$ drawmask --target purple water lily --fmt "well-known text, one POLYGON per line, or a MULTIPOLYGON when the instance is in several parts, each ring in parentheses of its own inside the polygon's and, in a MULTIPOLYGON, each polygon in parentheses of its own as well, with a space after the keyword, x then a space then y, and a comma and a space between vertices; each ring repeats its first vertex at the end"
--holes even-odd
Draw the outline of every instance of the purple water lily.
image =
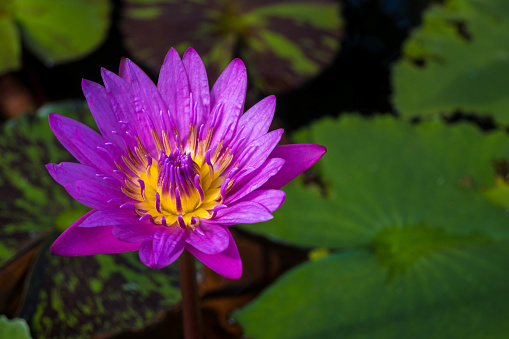
POLYGON ((281 206, 286 196, 280 188, 315 163, 326 151, 324 146, 307 144, 277 146, 284 130, 268 131, 275 109, 275 96, 266 97, 242 115, 246 90, 246 70, 241 60, 234 59, 223 72, 210 92, 205 68, 198 54, 192 49, 188 49, 181 60, 177 52, 171 48, 161 69, 157 87, 141 69, 128 59, 121 60, 119 76, 102 68, 103 86, 83 79, 82 88, 101 134, 78 122, 54 113, 49 116, 50 126, 60 142, 80 163, 47 164, 48 171, 75 199, 92 208, 65 231, 51 247, 51 252, 58 255, 71 256, 139 251, 140 260, 151 268, 162 268, 174 262, 185 249, 217 273, 229 278, 240 278, 243 266, 236 245, 227 225, 262 222, 272 218, 271 213, 281 206))

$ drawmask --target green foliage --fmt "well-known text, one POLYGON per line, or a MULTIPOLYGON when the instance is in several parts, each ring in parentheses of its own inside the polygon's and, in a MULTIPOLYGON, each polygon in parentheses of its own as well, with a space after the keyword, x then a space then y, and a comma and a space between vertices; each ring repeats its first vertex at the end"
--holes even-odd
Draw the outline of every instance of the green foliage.
POLYGON ((496 164, 508 158, 509 137, 501 132, 486 134, 469 125, 448 126, 435 122, 412 125, 387 117, 365 120, 353 117, 345 117, 338 120, 325 119, 296 135, 299 140, 326 145, 328 151, 316 169, 322 175, 323 187, 298 183, 287 185, 287 201, 274 215, 274 219, 263 224, 242 226, 251 231, 305 247, 329 248, 335 253, 307 263, 286 274, 255 301, 235 315, 245 329, 248 336, 255 338, 308 338, 312 337, 379 338, 416 337, 420 338, 463 337, 473 338, 500 337, 509 330, 507 325, 509 288, 506 283, 509 278, 509 221, 506 207, 488 194, 497 188, 496 164))
POLYGON ((182 1, 166 2, 159 0, 146 1, 132 0, 125 0, 126 9, 123 14, 122 29, 127 37, 127 46, 137 58, 144 61, 157 73, 169 46, 175 46, 181 54, 189 47, 194 47, 205 61, 210 78, 214 79, 233 57, 238 56, 245 62, 254 85, 260 89, 272 93, 285 90, 298 86, 318 73, 332 61, 339 47, 339 40, 342 25, 337 2, 328 0, 312 1, 296 1, 284 2, 280 0, 262 1, 243 1, 221 0, 205 2, 195 1, 182 1))
MULTIPOLYGON (((26 116, 4 125, 0 134, 0 150, 2 157, 0 164, 0 191, 4 193, 4 198, 0 200, 0 266, 2 266, 18 252, 22 250, 33 240, 49 231, 53 230, 58 220, 62 220, 62 212, 78 210, 82 212, 87 210, 84 206, 70 198, 65 190, 52 179, 45 168, 45 164, 54 162, 73 161, 72 157, 60 144, 53 134, 48 123, 47 116, 48 112, 57 112, 83 121, 87 117, 91 117, 87 105, 81 102, 66 102, 42 107, 37 117, 31 116, 26 116)), ((77 219, 79 215, 74 214, 71 219, 67 218, 68 226, 77 219)), ((89 118, 87 123, 91 124, 93 120, 89 118)))
POLYGON ((27 300, 20 315, 26 318, 32 329, 40 338, 92 337, 101 333, 116 332, 128 329, 141 329, 160 312, 180 302, 180 294, 177 265, 173 265, 162 270, 153 270, 140 263, 137 252, 119 254, 76 257, 63 257, 50 255, 47 247, 42 252, 35 267, 28 293, 27 300))
POLYGON ((456 111, 492 116, 502 124, 509 124, 509 97, 506 92, 509 87, 509 79, 506 75, 509 71, 509 47, 507 43, 507 33, 509 29, 509 3, 504 0, 485 1, 481 0, 448 0, 442 5, 435 5, 425 13, 422 26, 415 30, 404 46, 403 57, 395 66, 393 74, 394 92, 394 103, 399 111, 406 117, 425 116, 440 114, 450 114, 456 111), (425 64, 422 66, 415 65, 416 60, 425 64))
POLYGON ((28 339, 32 338, 30 334, 30 331, 27 324, 26 324, 25 320, 21 319, 16 319, 8 320, 4 315, 0 315, 0 338, 17 339, 28 339))
POLYGON ((110 4, 109 0, 42 0, 7 0, 0 8, 0 41, 2 41, 2 52, 0 58, 0 74, 20 68, 21 35, 27 48, 49 65, 60 63, 76 59, 89 53, 100 44, 106 35, 109 24, 110 4), (17 24, 21 28, 18 33, 17 24))

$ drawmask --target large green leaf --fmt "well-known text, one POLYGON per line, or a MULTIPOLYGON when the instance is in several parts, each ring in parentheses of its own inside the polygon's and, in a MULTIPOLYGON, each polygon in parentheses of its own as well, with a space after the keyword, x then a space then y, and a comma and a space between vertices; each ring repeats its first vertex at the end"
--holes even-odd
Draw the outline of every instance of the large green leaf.
POLYGON ((24 319, 16 319, 8 320, 4 315, 0 315, 0 338, 17 339, 28 339, 32 338, 28 327, 24 319))
POLYGON ((2 43, 2 52, 0 58, 0 74, 19 68, 20 58, 20 48, 21 44, 16 25, 20 28, 26 47, 29 49, 48 65, 70 61, 81 57, 89 53, 103 41, 108 31, 110 20, 110 0, 4 0, 0 7, 0 36, 2 43))
MULTIPOLYGON (((52 179, 44 165, 52 162, 73 161, 72 157, 60 144, 53 134, 48 123, 47 114, 52 111, 81 120, 91 116, 85 103, 81 102, 75 103, 71 102, 46 106, 41 109, 38 116, 26 116, 3 125, 0 135, 0 152, 2 156, 0 163, 0 187, 3 197, 0 201, 0 266, 27 247, 42 234, 54 228, 57 223, 64 223, 68 226, 88 209, 70 198, 66 191, 52 179)), ((93 125, 92 119, 88 118, 88 124, 93 125)))
POLYGON ((509 330, 507 319, 509 315, 507 280, 509 276, 509 242, 505 240, 487 245, 476 244, 439 251, 418 261, 405 272, 389 279, 390 274, 377 257, 367 250, 334 255, 302 265, 285 275, 255 301, 235 315, 250 338, 276 338, 280 339, 319 338, 506 338, 509 330))
POLYGON ((259 89, 270 92, 282 91, 298 86, 321 71, 325 67, 330 64, 338 49, 341 26, 338 3, 330 0, 308 1, 284 1, 280 0, 260 1, 249 1, 217 0, 204 2, 198 1, 125 0, 125 7, 121 28, 126 36, 127 46, 136 57, 157 72, 169 47, 174 46, 182 53, 189 47, 195 48, 203 58, 207 65, 210 78, 214 79, 233 57, 240 56, 246 63, 251 80, 259 89))
POLYGON ((509 124, 509 79, 506 75, 509 71, 509 47, 507 43, 507 33, 509 29, 509 3, 504 0, 448 0, 444 4, 431 7, 425 14, 422 26, 414 31, 404 47, 402 59, 395 65, 393 78, 394 88, 394 103, 402 114, 407 117, 441 114, 450 114, 457 111, 492 116, 503 124, 509 124), (424 64, 418 67, 416 61, 424 64))
POLYGON ((469 234, 473 232, 508 233, 506 212, 486 199, 479 193, 494 186, 494 161, 508 158, 509 139, 502 131, 486 135, 472 126, 462 125, 450 127, 437 122, 415 126, 389 118, 378 118, 372 121, 347 117, 339 120, 327 119, 315 124, 308 130, 301 132, 301 140, 325 145, 329 150, 316 167, 322 175, 326 192, 324 197, 318 186, 305 186, 296 183, 286 186, 287 196, 284 206, 274 213, 275 218, 269 222, 244 226, 245 228, 303 246, 338 248, 362 246, 370 242, 377 233, 388 227, 416 226, 421 224, 440 227, 458 234, 469 234))
POLYGON ((132 329, 141 329, 162 312, 173 306, 180 301, 180 292, 177 265, 172 265, 162 270, 154 270, 142 264, 136 252, 120 254, 77 257, 62 257, 50 255, 48 246, 43 251, 34 269, 26 301, 20 316, 27 320, 35 336, 39 338, 87 338, 100 334, 132 329))
POLYGON ((287 186, 287 201, 270 222, 243 227, 277 239, 308 247, 325 247, 337 252, 324 259, 310 262, 286 275, 256 301, 236 315, 250 338, 298 338, 321 337, 361 338, 437 337, 461 338, 502 337, 509 329, 506 320, 509 315, 509 307, 505 301, 509 296, 509 217, 502 198, 493 197, 493 192, 500 189, 496 164, 507 160, 509 137, 501 132, 486 134, 469 125, 448 126, 435 122, 413 125, 387 117, 365 120, 353 117, 345 117, 338 120, 326 119, 299 133, 295 139, 326 145, 328 151, 317 167, 323 182, 323 188, 296 183, 287 186))
POLYGON ((8 17, 0 13, 0 40, 2 43, 2 50, 0 54, 0 75, 10 70, 17 70, 20 65, 20 52, 21 46, 19 41, 19 37, 17 29, 13 21, 8 17))

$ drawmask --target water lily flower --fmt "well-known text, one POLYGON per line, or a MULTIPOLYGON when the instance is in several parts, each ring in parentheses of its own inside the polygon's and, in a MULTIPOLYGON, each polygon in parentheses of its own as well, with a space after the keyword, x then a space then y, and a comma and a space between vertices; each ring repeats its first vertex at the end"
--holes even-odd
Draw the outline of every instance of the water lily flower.
POLYGON ((174 262, 185 249, 214 271, 228 278, 239 278, 242 273, 241 259, 235 242, 227 226, 242 223, 256 223, 272 219, 271 213, 281 206, 286 195, 280 188, 315 163, 326 151, 322 145, 303 144, 278 146, 283 130, 268 131, 275 109, 275 96, 268 96, 243 114, 247 78, 245 67, 240 59, 233 60, 220 76, 210 92, 205 68, 198 54, 192 49, 187 50, 182 58, 171 48, 166 57, 156 86, 144 72, 129 59, 122 59, 119 76, 102 68, 103 86, 83 79, 82 88, 100 134, 83 124, 55 113, 50 114, 49 123, 57 138, 79 163, 47 164, 48 172, 75 199, 92 208, 65 231, 51 247, 51 252, 58 255, 72 256, 139 251, 140 260, 149 267, 162 268, 174 262))

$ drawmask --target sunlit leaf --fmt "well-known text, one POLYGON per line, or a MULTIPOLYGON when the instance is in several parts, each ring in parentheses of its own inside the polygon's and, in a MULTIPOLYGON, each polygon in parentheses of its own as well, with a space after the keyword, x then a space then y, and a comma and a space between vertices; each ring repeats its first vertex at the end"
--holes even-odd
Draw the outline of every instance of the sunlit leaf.
POLYGON ((295 135, 296 139, 325 145, 329 150, 314 169, 321 175, 322 186, 295 183, 287 187, 287 199, 282 208, 274 213, 274 219, 266 223, 244 226, 251 231, 261 233, 273 238, 307 247, 329 248, 334 254, 307 263, 284 276, 256 300, 236 315, 249 338, 308 338, 312 337, 371 338, 467 338, 504 337, 509 329, 506 320, 509 315, 509 307, 505 301, 509 296, 509 222, 507 206, 487 192, 499 191, 499 163, 507 162, 509 137, 501 132, 486 134, 469 125, 448 126, 435 122, 412 125, 388 117, 368 120, 346 116, 338 120, 323 120, 295 135))
POLYGON ((103 333, 108 333, 131 329, 141 329, 161 312, 176 304, 180 299, 177 265, 173 265, 161 270, 155 270, 147 267, 140 262, 137 252, 119 254, 76 257, 60 257, 49 254, 49 248, 45 247, 35 267, 21 316, 27 320, 34 334, 41 338, 87 338, 103 333))
POLYGON ((407 117, 449 114, 459 111, 466 113, 493 117, 502 124, 509 124, 509 79, 506 75, 509 71, 509 47, 507 43, 507 33, 509 29, 509 2, 502 0, 487 1, 479 0, 448 0, 442 5, 434 5, 425 14, 422 26, 413 32, 404 47, 402 59, 395 65, 393 74, 394 92, 394 103, 401 114, 407 117))
MULTIPOLYGON (((0 190, 3 196, 0 200, 0 267, 17 253, 43 233, 54 228, 56 224, 56 220, 64 211, 77 209, 83 213, 85 207, 69 197, 66 191, 52 179, 45 168, 45 164, 52 162, 73 161, 72 157, 60 144, 50 129, 47 118, 48 112, 57 112, 83 121, 85 117, 91 116, 87 106, 81 101, 77 103, 71 102, 46 106, 41 109, 38 116, 26 116, 3 125, 0 135, 0 150, 2 157, 0 164, 0 190)), ((89 125, 92 119, 88 118, 89 125)))
POLYGON ((298 86, 318 73, 331 63, 338 50, 341 31, 341 23, 338 3, 330 0, 308 1, 283 1, 279 0, 261 1, 243 1, 222 0, 198 1, 124 0, 125 6, 121 28, 126 37, 126 45, 135 57, 157 72, 168 49, 173 45, 182 53, 189 47, 196 48, 208 66, 209 77, 214 80, 233 57, 240 56, 246 64, 251 79, 259 89, 270 92, 284 91, 298 86))
POLYGON ((32 338, 30 334, 30 331, 24 319, 15 318, 17 319, 8 320, 4 315, 0 315, 0 338, 17 339, 28 339, 32 338))

